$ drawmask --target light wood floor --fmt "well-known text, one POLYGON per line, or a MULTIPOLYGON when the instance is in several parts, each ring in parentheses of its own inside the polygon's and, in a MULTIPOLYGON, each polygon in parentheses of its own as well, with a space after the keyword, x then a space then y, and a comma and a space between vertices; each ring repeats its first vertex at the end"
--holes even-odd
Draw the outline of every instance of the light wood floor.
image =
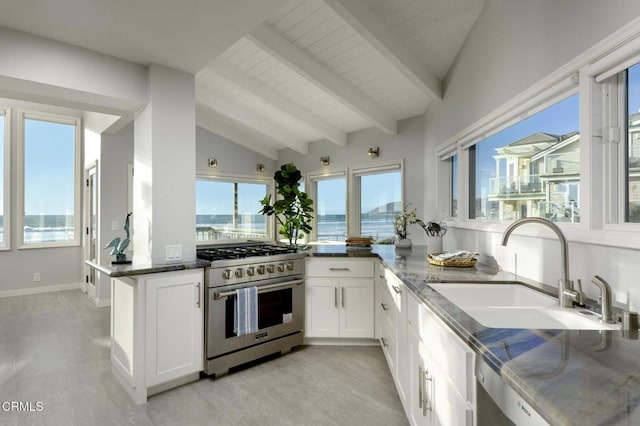
POLYGON ((347 347, 313 346, 301 347, 286 355, 265 361, 214 380, 205 377, 198 381, 151 397, 146 405, 135 406, 112 375, 109 357, 109 308, 95 308, 86 295, 78 290, 0 299, 0 425, 122 425, 129 424, 152 425, 405 425, 407 422, 380 347, 347 347), (30 402, 35 411, 18 413, 4 410, 11 401, 30 402), (37 411, 38 403, 42 403, 42 411, 37 411))

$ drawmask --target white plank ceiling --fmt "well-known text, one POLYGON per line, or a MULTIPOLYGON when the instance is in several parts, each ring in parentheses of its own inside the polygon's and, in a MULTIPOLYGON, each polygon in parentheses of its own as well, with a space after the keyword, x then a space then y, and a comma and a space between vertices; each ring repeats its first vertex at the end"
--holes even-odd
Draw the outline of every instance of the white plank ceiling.
POLYGON ((374 126, 387 133, 396 134, 398 120, 423 114, 432 102, 442 99, 442 82, 456 57, 484 5, 485 0, 290 0, 279 12, 230 47, 196 75, 196 92, 199 124, 206 122, 205 127, 252 149, 276 159, 278 149, 289 148, 306 154, 310 142, 326 139, 340 145, 346 145, 348 133, 374 126))

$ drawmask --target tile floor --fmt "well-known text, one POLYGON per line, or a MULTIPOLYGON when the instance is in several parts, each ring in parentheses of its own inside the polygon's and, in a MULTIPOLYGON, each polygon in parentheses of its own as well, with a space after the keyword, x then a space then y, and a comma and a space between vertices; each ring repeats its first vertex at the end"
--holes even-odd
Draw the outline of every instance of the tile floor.
POLYGON ((112 375, 109 357, 109 308, 95 308, 86 294, 76 290, 0 299, 0 425, 329 425, 406 425, 407 421, 380 347, 357 347, 303 346, 286 355, 242 369, 215 380, 206 377, 196 382, 151 397, 146 405, 135 406, 112 375), (35 411, 25 412, 4 411, 12 401, 27 403, 35 411))

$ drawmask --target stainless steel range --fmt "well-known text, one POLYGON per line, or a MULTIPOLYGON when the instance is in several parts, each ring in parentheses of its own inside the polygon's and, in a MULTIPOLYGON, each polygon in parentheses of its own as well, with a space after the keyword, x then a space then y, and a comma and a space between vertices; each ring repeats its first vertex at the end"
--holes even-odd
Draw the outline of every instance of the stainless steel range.
POLYGON ((278 352, 288 352, 292 347, 302 343, 304 318, 304 260, 305 254, 287 246, 264 243, 240 243, 200 247, 197 251, 197 258, 211 261, 211 266, 206 271, 207 294, 205 306, 205 374, 225 375, 229 368, 278 352), (250 287, 256 287, 257 301, 257 330, 244 334, 236 330, 237 312, 241 295, 238 291, 250 287))

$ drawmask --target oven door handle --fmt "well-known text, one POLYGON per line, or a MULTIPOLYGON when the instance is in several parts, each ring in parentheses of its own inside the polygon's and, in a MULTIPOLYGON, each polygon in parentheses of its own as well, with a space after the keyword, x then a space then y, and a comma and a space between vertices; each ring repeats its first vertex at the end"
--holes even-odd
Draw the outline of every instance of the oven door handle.
MULTIPOLYGON (((274 284, 262 286, 257 287, 258 293, 260 293, 266 290, 270 290, 287 287, 295 285, 300 285, 304 283, 304 279, 297 279, 299 280, 294 280, 281 283, 274 284)), ((226 291, 228 292, 213 293, 213 299, 216 300, 226 297, 235 295, 237 293, 234 291, 226 291)))

